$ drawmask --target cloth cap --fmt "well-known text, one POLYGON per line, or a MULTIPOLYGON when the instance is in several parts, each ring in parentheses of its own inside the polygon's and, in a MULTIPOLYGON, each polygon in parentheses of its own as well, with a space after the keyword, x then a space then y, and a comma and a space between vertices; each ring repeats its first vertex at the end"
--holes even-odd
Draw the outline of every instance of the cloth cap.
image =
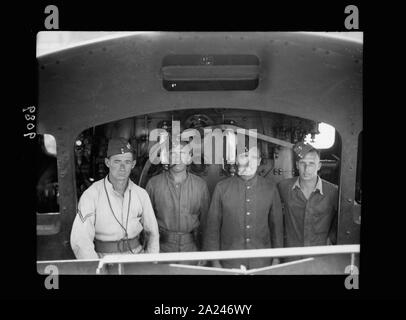
POLYGON ((302 158, 311 150, 315 148, 311 145, 303 142, 300 142, 294 145, 296 146, 293 147, 293 151, 296 153, 299 158, 302 158))
POLYGON ((123 138, 114 138, 109 140, 107 154, 107 158, 108 158, 113 155, 119 154, 123 154, 129 152, 133 153, 133 149, 127 139, 123 138))

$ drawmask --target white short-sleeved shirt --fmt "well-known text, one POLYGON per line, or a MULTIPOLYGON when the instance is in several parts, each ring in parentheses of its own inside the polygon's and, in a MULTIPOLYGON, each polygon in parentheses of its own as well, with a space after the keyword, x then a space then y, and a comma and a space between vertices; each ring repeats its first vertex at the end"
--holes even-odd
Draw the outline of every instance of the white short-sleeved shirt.
POLYGON ((146 191, 129 180, 128 186, 124 193, 124 196, 115 191, 107 176, 104 179, 94 182, 82 195, 79 201, 77 214, 72 227, 71 236, 71 245, 77 259, 88 259, 99 258, 94 249, 93 241, 96 239, 103 241, 117 241, 125 238, 124 226, 127 230, 128 238, 135 238, 144 228, 149 234, 147 248, 146 252, 159 252, 159 236, 157 223, 150 199, 146 191))

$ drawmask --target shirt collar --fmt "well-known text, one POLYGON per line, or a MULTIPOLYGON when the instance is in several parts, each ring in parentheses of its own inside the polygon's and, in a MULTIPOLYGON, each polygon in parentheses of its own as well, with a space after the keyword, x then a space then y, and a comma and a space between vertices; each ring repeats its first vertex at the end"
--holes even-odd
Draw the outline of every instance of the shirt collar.
POLYGON ((241 176, 237 175, 236 175, 240 181, 242 181, 244 184, 248 186, 252 186, 256 184, 258 178, 257 177, 257 172, 251 179, 247 180, 243 179, 241 176))
MULTIPOLYGON (((318 175, 317 177, 317 182, 315 187, 313 191, 314 193, 317 190, 319 190, 320 194, 323 195, 322 184, 322 180, 318 175)), ((296 188, 296 187, 300 189, 301 189, 299 181, 299 177, 298 177, 295 182, 292 188, 292 190, 296 188)))
MULTIPOLYGON (((175 182, 170 172, 169 171, 168 169, 167 171, 164 172, 166 172, 166 176, 169 181, 173 183, 175 183, 175 182)), ((186 182, 189 178, 189 173, 186 169, 186 178, 182 183, 182 184, 185 183, 186 183, 186 182)))
MULTIPOLYGON (((109 175, 106 175, 105 180, 107 187, 108 188, 113 191, 116 192, 113 187, 112 183, 109 181, 108 176, 109 175)), ((128 184, 126 190, 125 189, 124 194, 128 191, 132 189, 132 182, 130 178, 128 181, 128 184)))

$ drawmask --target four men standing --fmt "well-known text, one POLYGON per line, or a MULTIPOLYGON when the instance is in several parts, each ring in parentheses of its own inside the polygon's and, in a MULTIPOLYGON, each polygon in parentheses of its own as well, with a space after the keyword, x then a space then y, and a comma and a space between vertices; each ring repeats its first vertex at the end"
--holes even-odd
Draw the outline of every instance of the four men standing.
MULTIPOLYGON (((71 245, 77 259, 96 259, 110 253, 174 252, 257 249, 262 248, 294 247, 331 244, 336 244, 338 187, 323 180, 317 174, 321 166, 319 152, 311 146, 302 143, 297 145, 294 150, 298 155, 297 167, 299 171, 299 177, 283 180, 277 186, 268 180, 258 175, 257 170, 261 160, 260 152, 256 146, 237 155, 238 175, 224 179, 216 185, 211 202, 206 182, 199 177, 187 172, 187 165, 192 157, 185 147, 180 152, 172 149, 172 158, 177 157, 181 159, 179 163, 172 163, 169 169, 149 180, 145 190, 132 182, 129 178, 131 171, 135 164, 130 144, 123 138, 110 140, 105 162, 110 171, 107 177, 94 183, 81 196, 78 206, 78 212, 72 227, 71 238, 71 245), (141 231, 144 235, 144 240, 140 239, 141 231), (284 207, 282 211, 281 199, 284 207)), ((215 261, 211 264, 216 267, 237 268, 243 265, 247 268, 259 268, 279 263, 279 259, 260 258, 233 260, 215 261)))

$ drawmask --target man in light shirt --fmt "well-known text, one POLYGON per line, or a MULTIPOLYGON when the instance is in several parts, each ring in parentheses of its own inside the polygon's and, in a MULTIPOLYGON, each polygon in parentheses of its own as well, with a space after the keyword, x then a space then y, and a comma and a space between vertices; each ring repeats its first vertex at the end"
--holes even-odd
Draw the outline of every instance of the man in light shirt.
POLYGON ((109 141, 105 163, 109 170, 108 175, 103 179, 95 182, 83 193, 79 201, 77 214, 72 227, 71 236, 71 246, 77 259, 97 259, 107 254, 140 253, 159 253, 159 236, 158 227, 150 199, 146 191, 132 182, 129 178, 131 171, 134 167, 136 162, 133 157, 133 149, 125 138, 116 138, 109 141), (140 235, 144 230, 144 244, 140 240, 140 235))

